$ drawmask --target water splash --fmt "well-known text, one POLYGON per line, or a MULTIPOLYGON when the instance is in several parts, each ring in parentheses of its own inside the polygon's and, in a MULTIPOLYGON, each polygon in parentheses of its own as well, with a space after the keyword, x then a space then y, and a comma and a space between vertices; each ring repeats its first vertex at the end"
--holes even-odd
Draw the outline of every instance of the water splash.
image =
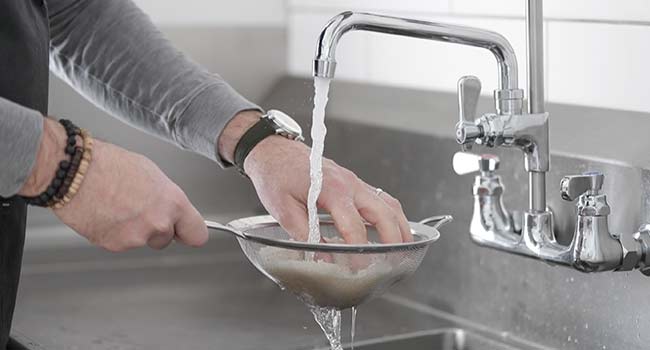
POLYGON ((325 334, 330 344, 332 350, 343 350, 341 343, 341 311, 337 309, 329 307, 320 307, 312 305, 308 305, 310 310, 314 316, 314 318, 325 334))

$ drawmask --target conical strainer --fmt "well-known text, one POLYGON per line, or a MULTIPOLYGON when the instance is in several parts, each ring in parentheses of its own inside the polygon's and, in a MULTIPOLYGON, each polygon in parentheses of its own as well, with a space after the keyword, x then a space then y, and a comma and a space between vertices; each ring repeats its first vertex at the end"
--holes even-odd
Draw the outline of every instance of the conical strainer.
POLYGON ((420 264, 430 244, 436 241, 440 235, 437 228, 452 220, 452 216, 438 216, 429 218, 417 223, 409 222, 414 238, 413 242, 393 244, 371 243, 380 241, 377 231, 372 225, 367 225, 369 244, 353 245, 343 243, 331 217, 327 215, 320 215, 320 230, 324 243, 310 243, 293 240, 272 216, 256 216, 235 220, 226 225, 206 220, 208 228, 235 234, 244 253, 253 265, 282 288, 291 291, 308 304, 324 307, 343 309, 358 305, 373 296, 379 295, 389 287, 415 271, 420 264))

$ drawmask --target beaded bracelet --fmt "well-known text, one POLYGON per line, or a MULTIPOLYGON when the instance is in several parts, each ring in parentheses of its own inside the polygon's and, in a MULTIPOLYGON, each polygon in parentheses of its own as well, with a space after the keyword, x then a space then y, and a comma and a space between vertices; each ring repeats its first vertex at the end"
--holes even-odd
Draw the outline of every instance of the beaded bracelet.
POLYGON ((87 171, 92 155, 92 149, 93 141, 88 132, 77 127, 69 120, 62 119, 58 122, 65 128, 67 136, 67 140, 65 148, 65 153, 70 159, 60 161, 54 178, 46 190, 37 196, 25 198, 27 204, 44 207, 52 207, 56 209, 61 208, 68 203, 77 191, 87 171), (80 136, 83 142, 82 146, 77 146, 77 136, 80 136))
POLYGON ((49 205, 55 209, 59 209, 66 205, 76 195, 87 172, 92 156, 93 141, 90 135, 90 133, 82 129, 81 131, 81 135, 83 142, 83 148, 76 147, 74 155, 72 157, 71 166, 76 171, 68 173, 59 192, 56 197, 58 200, 51 205, 49 205))

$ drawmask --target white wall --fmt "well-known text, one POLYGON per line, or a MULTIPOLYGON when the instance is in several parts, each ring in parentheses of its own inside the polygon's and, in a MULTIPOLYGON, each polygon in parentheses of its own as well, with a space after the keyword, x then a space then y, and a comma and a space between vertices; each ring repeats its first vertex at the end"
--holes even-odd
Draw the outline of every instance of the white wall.
MULTIPOLYGON (((548 101, 639 111, 650 112, 650 67, 650 0, 545 0, 545 49, 547 97, 548 101)), ((402 1, 376 0, 289 0, 287 6, 289 41, 288 70, 295 75, 309 75, 317 34, 330 17, 344 10, 358 10, 480 27, 496 31, 508 38, 515 49, 519 60, 521 87, 525 86, 525 25, 524 20, 525 0, 406 0, 402 1)), ((343 38, 337 56, 339 78, 400 86, 454 91, 457 79, 462 75, 473 74, 481 78, 486 95, 496 87, 497 76, 494 58, 485 50, 419 40, 364 33, 352 33, 343 38)))
POLYGON ((133 0, 136 4, 149 14, 156 23, 162 25, 215 25, 238 26, 285 26, 285 0, 155 0, 133 0))

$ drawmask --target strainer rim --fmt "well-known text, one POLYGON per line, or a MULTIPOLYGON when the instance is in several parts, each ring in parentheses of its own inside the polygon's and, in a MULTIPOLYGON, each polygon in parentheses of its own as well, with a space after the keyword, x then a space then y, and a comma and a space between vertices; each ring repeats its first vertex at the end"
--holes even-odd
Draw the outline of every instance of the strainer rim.
MULTIPOLYGON (((282 239, 273 239, 249 233, 250 229, 279 225, 276 219, 269 215, 260 215, 237 219, 228 223, 229 226, 243 233, 247 240, 271 246, 295 250, 322 252, 351 253, 384 253, 388 252, 421 249, 438 240, 440 236, 440 232, 434 227, 415 222, 409 222, 412 232, 416 235, 423 238, 417 241, 387 244, 383 243, 371 244, 348 244, 326 243, 312 243, 282 239)), ((319 214, 319 220, 326 223, 333 224, 334 222, 331 216, 327 214, 319 214)), ((238 240, 243 240, 239 236, 238 240)))

